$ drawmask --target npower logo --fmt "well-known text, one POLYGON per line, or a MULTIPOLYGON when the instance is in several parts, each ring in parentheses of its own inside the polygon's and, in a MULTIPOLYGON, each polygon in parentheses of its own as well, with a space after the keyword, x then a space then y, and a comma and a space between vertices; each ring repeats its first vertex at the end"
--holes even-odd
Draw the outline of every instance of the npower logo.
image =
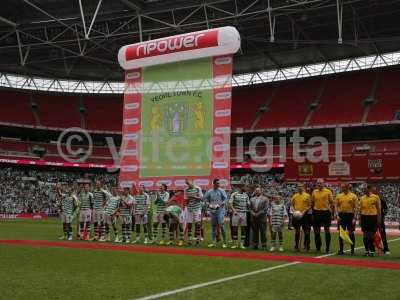
POLYGON ((205 32, 193 33, 175 36, 163 39, 156 40, 142 43, 130 46, 126 51, 126 60, 131 60, 154 56, 175 52, 191 50, 200 48, 204 48, 218 46, 218 30, 211 30, 213 31, 205 32))

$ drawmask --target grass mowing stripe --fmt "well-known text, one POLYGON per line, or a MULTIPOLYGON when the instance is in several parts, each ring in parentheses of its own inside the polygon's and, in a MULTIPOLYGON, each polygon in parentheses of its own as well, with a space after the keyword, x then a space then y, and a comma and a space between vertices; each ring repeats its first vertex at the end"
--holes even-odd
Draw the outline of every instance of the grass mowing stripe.
MULTIPOLYGON (((151 295, 144 297, 134 299, 136 300, 148 300, 157 299, 173 295, 184 292, 201 288, 238 279, 250 276, 283 268, 295 265, 301 264, 303 262, 297 261, 289 263, 283 264, 276 266, 262 269, 254 271, 232 276, 227 277, 211 281, 193 285, 173 290, 151 295)), ((322 259, 331 256, 335 255, 337 253, 328 253, 330 254, 320 255, 312 258, 320 258, 322 259)), ((388 240, 388 243, 394 242, 400 240, 400 238, 396 238, 394 239, 388 240)), ((364 248, 361 246, 354 249, 357 250, 364 248)), ((349 252, 351 250, 345 250, 345 252, 349 252)))
POLYGON ((299 264, 302 262, 292 262, 275 266, 254 271, 246 273, 236 275, 223 278, 212 281, 202 283, 181 288, 148 296, 139 298, 136 298, 136 300, 147 300, 156 299, 177 294, 183 292, 201 288, 208 286, 217 284, 229 281, 246 277, 262 273, 267 272, 286 267, 299 264))

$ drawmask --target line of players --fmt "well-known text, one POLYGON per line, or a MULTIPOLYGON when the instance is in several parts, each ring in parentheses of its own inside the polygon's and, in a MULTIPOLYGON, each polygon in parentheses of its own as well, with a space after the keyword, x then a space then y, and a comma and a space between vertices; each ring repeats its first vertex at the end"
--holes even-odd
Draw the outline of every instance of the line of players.
MULTIPOLYGON (((63 239, 72 240, 72 221, 75 210, 79 205, 79 237, 86 240, 110 241, 110 229, 114 228, 115 242, 130 242, 131 230, 136 232, 136 237, 131 243, 140 242, 142 228, 144 235, 144 243, 175 244, 180 246, 184 245, 184 237, 187 233, 187 244, 194 242, 197 246, 202 240, 204 211, 207 210, 210 218, 212 243, 208 247, 215 247, 222 236, 222 247, 227 248, 227 239, 224 222, 227 211, 230 218, 232 248, 245 248, 245 239, 249 237, 248 225, 251 224, 252 246, 266 248, 266 230, 269 223, 271 234, 271 251, 278 249, 283 252, 283 227, 287 214, 282 198, 278 194, 269 195, 270 201, 263 194, 262 188, 256 188, 250 196, 244 184, 239 184, 228 199, 225 191, 219 187, 219 179, 214 179, 212 188, 203 195, 201 188, 194 185, 190 180, 186 180, 187 187, 184 191, 184 206, 168 193, 167 185, 161 185, 160 190, 156 193, 154 203, 156 207, 153 216, 152 238, 148 238, 148 218, 150 207, 150 197, 142 185, 133 196, 128 188, 120 189, 114 186, 110 192, 103 188, 101 181, 96 181, 95 187, 91 192, 89 184, 85 184, 82 190, 76 194, 71 189, 58 187, 58 191, 61 198, 62 218, 64 233, 63 239), (119 217, 121 225, 121 237, 116 226, 119 217), (167 228, 169 232, 169 239, 166 241, 167 228), (94 230, 90 239, 91 225, 94 230), (161 226, 161 240, 159 232, 161 226)), ((337 219, 339 225, 348 232, 352 242, 350 254, 354 254, 355 239, 354 230, 358 219, 362 230, 366 256, 375 256, 374 236, 377 230, 382 224, 381 211, 381 201, 373 186, 367 186, 364 195, 359 199, 351 190, 351 185, 347 184, 342 185, 342 191, 334 198, 331 190, 325 187, 323 180, 318 180, 316 188, 310 194, 306 192, 303 184, 299 184, 297 192, 291 197, 290 213, 293 217, 292 222, 295 232, 295 250, 300 252, 301 236, 304 235, 304 250, 310 251, 310 232, 312 226, 314 233, 316 250, 321 252, 321 226, 325 232, 325 252, 330 253, 331 236, 330 229, 332 220, 337 219)), ((339 236, 339 255, 344 253, 344 242, 339 236)))

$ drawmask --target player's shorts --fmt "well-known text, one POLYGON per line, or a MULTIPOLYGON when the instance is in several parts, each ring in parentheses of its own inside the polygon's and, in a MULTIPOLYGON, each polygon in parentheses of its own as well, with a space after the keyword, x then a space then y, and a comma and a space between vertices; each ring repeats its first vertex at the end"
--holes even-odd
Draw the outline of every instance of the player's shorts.
POLYGON ((92 217, 92 213, 91 209, 83 209, 85 210, 80 210, 79 218, 79 222, 91 222, 92 217))
POLYGON ((201 209, 197 209, 199 210, 189 211, 189 209, 186 213, 186 222, 189 223, 197 223, 201 222, 201 209))
POLYGON ((92 222, 95 223, 103 223, 105 220, 105 211, 103 210, 98 210, 94 209, 93 211, 92 218, 92 222))
POLYGON ((122 215, 120 216, 121 222, 121 223, 125 225, 133 223, 132 222, 132 216, 130 215, 122 215))
POLYGON ((377 215, 361 215, 361 228, 363 232, 373 232, 375 233, 377 229, 377 215))
POLYGON ((154 213, 153 216, 153 223, 163 223, 161 224, 165 223, 165 221, 164 217, 165 213, 163 212, 159 213, 154 213))
POLYGON ((211 225, 214 226, 219 226, 224 225, 225 209, 222 207, 219 208, 215 210, 210 210, 210 215, 211 225))
POLYGON ((136 225, 140 225, 143 224, 143 225, 148 223, 148 219, 147 214, 135 214, 135 223, 136 225))
POLYGON ((279 223, 281 224, 271 224, 271 231, 274 232, 281 232, 283 231, 284 223, 279 223))
POLYGON ((73 217, 73 215, 71 214, 62 213, 61 215, 61 219, 63 223, 72 223, 73 217))
POLYGON ((331 225, 331 212, 328 210, 313 210, 313 222, 314 226, 319 227, 323 226, 324 227, 330 227, 331 225))
POLYGON ((295 229, 300 229, 302 226, 303 230, 309 230, 311 226, 311 215, 307 212, 305 212, 301 219, 292 218, 292 224, 295 229))
POLYGON ((112 225, 116 220, 115 216, 107 214, 105 214, 105 223, 109 225, 112 225))
POLYGON ((339 224, 345 230, 354 231, 354 226, 355 224, 353 223, 354 215, 353 213, 339 213, 339 216, 340 220, 338 223, 338 230, 339 228, 339 224))
POLYGON ((240 212, 236 213, 233 213, 231 219, 232 226, 247 226, 247 220, 246 213, 244 212, 240 212))

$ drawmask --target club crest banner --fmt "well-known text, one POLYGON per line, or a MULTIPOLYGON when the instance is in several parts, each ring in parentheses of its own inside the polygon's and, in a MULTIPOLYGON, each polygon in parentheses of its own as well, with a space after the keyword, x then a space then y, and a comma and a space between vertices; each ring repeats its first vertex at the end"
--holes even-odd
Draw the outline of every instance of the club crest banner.
POLYGON ((204 188, 210 188, 213 178, 220 178, 222 186, 229 187, 230 171, 231 87, 233 54, 237 51, 240 45, 240 36, 234 27, 224 27, 210 30, 191 33, 125 46, 120 49, 119 62, 126 71, 125 78, 126 88, 124 96, 124 104, 120 169, 120 186, 144 185, 149 189, 157 189, 161 183, 166 183, 171 189, 182 189, 185 185, 185 178, 190 178, 198 185, 204 188))

